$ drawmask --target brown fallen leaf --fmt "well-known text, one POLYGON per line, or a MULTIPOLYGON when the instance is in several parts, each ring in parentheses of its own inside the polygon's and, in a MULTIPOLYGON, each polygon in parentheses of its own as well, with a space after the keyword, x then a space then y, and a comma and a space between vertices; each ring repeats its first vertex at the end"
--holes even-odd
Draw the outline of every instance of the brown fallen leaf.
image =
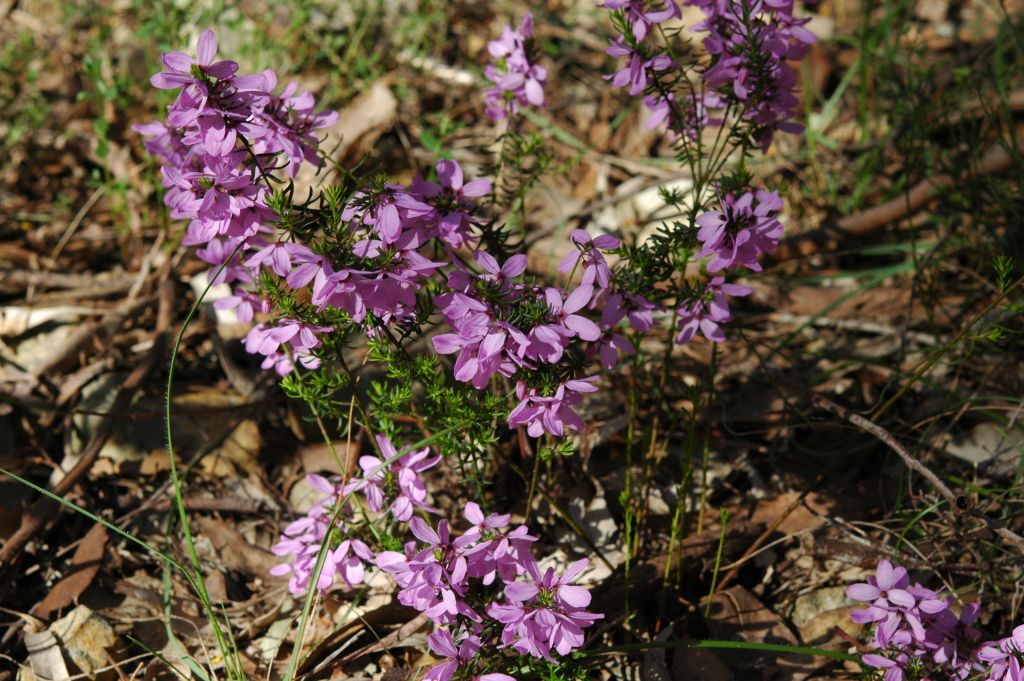
POLYGON ((837 627, 854 639, 859 639, 863 632, 865 625, 853 622, 850 617, 850 612, 864 607, 860 605, 844 606, 823 612, 799 629, 800 638, 805 644, 820 647, 834 639, 834 628, 837 627))
MULTIPOLYGON (((834 496, 812 493, 805 498, 804 503, 797 507, 778 527, 777 531, 783 534, 794 534, 808 529, 817 528, 825 524, 826 520, 822 516, 840 516, 857 520, 864 512, 863 499, 838 499, 834 496), (815 515, 812 510, 820 515, 815 515)), ((759 500, 750 520, 768 525, 773 522, 788 509, 799 496, 799 492, 783 493, 771 499, 759 500)))
POLYGON ((70 566, 65 575, 50 591, 45 598, 31 610, 31 614, 43 619, 48 619, 52 613, 73 604, 91 583, 100 569, 106 548, 108 536, 106 527, 97 522, 84 537, 75 552, 70 566))
POLYGON ((205 516, 200 516, 195 519, 195 524, 199 531, 211 541, 224 566, 252 577, 258 577, 268 584, 286 583, 287 578, 271 576, 268 571, 281 563, 281 558, 251 545, 241 534, 218 519, 205 516))

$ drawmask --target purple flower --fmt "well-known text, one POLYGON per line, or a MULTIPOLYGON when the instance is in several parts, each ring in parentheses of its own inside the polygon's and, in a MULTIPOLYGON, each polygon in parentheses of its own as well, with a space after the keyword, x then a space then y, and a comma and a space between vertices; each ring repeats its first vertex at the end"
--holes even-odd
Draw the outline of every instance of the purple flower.
POLYGON ((505 25, 500 39, 488 42, 488 51, 496 61, 485 68, 484 76, 496 85, 485 93, 487 115, 495 121, 518 114, 520 107, 529 104, 540 107, 544 106, 544 94, 543 89, 546 84, 547 72, 545 68, 531 63, 526 51, 526 41, 533 33, 532 14, 526 14, 518 30, 512 29, 510 25, 505 25))
POLYGON ((528 389, 523 381, 517 382, 516 395, 520 402, 508 416, 509 427, 514 429, 526 424, 528 434, 532 437, 538 437, 545 432, 561 437, 565 434, 565 429, 584 430, 585 424, 572 408, 579 405, 582 399, 581 393, 594 392, 598 389, 593 384, 597 376, 562 382, 551 396, 540 395, 536 388, 528 389))
POLYGON ((308 354, 310 350, 321 346, 322 342, 316 337, 316 333, 322 333, 331 331, 331 327, 325 327, 290 319, 282 319, 277 326, 258 325, 249 332, 243 342, 248 352, 270 355, 277 351, 282 344, 287 343, 299 354, 308 354))
POLYGON ((292 257, 297 254, 305 254, 309 249, 304 245, 288 242, 279 241, 268 245, 251 256, 244 264, 248 267, 254 269, 262 266, 267 267, 277 275, 283 277, 288 277, 292 271, 292 257))
POLYGON ((257 310, 261 310, 263 306, 263 301, 257 295, 245 291, 241 289, 235 289, 234 294, 217 300, 213 303, 214 309, 236 309, 236 314, 238 322, 243 323, 251 322, 257 310))
POLYGON ((653 312, 657 307, 641 296, 627 292, 609 294, 605 299, 605 304, 601 321, 601 328, 610 329, 614 327, 624 318, 628 318, 631 326, 638 331, 647 332, 655 325, 653 312))
MULTIPOLYGON (((294 555, 293 562, 280 564, 271 569, 270 574, 280 576, 292 573, 289 583, 289 591, 294 594, 304 593, 308 588, 330 526, 330 517, 325 514, 307 516, 292 523, 285 529, 282 540, 270 549, 277 556, 294 555)), ((336 576, 340 577, 349 589, 362 582, 364 577, 364 562, 371 562, 375 556, 362 540, 346 538, 333 549, 329 549, 316 585, 321 591, 330 588, 336 576)), ((344 533, 344 524, 338 530, 344 533)))
POLYGON ((475 657, 481 645, 480 637, 471 635, 462 639, 461 645, 457 647, 449 629, 438 629, 428 636, 428 645, 435 654, 453 659, 437 665, 430 669, 424 677, 425 680, 448 681, 453 677, 458 668, 464 666, 475 657))
POLYGON ((607 1, 596 6, 611 10, 621 10, 627 23, 632 27, 632 35, 636 41, 644 41, 652 26, 672 18, 681 18, 681 11, 675 0, 664 0, 665 9, 658 11, 651 11, 647 9, 647 3, 643 0, 605 0, 607 1))
POLYGON ((722 210, 705 212, 695 219, 700 228, 696 238, 703 243, 703 249, 694 257, 699 258, 712 257, 707 266, 708 272, 717 272, 725 268, 733 268, 741 264, 755 271, 762 271, 756 259, 760 253, 773 252, 783 232, 782 224, 774 217, 783 208, 783 202, 777 191, 770 192, 759 190, 755 192, 748 192, 737 199, 732 193, 721 198, 722 210))
POLYGON ((873 603, 867 610, 854 611, 851 615, 854 621, 873 622, 881 620, 889 613, 891 608, 909 609, 914 607, 918 601, 907 589, 909 585, 909 577, 905 568, 901 567, 893 568, 891 562, 883 559, 879 563, 875 577, 869 577, 866 583, 854 584, 847 588, 846 594, 849 598, 859 601, 869 601, 873 603))
POLYGON ((808 45, 816 41, 815 35, 803 27, 807 20, 794 20, 791 14, 792 3, 785 0, 765 4, 770 10, 759 15, 753 12, 746 18, 731 5, 713 0, 691 0, 688 4, 700 5, 707 15, 707 19, 692 28, 699 31, 709 31, 710 35, 704 40, 705 47, 712 56, 712 64, 702 76, 706 84, 728 100, 736 103, 741 116, 751 122, 750 136, 766 152, 776 131, 801 132, 803 127, 789 121, 799 100, 796 96, 797 76, 786 60, 802 60, 808 45))
MULTIPOLYGON (((286 161, 283 167, 290 178, 296 177, 303 160, 317 167, 323 167, 324 161, 318 151, 319 141, 315 130, 332 126, 337 122, 339 114, 334 111, 324 111, 314 114, 315 102, 309 91, 295 96, 298 85, 293 80, 280 95, 270 95, 258 118, 266 130, 265 134, 254 141, 253 150, 257 156, 283 154, 286 161)), ((263 72, 265 92, 269 93, 277 87, 277 76, 270 68, 263 72)))
POLYGON ((192 74, 194 66, 211 77, 220 80, 230 77, 238 70, 238 63, 226 60, 212 63, 217 51, 217 41, 215 33, 211 30, 205 30, 200 36, 197 46, 197 60, 184 53, 176 51, 160 55, 160 59, 168 71, 158 73, 151 78, 152 85, 160 89, 173 89, 194 85, 202 86, 202 82, 192 74))
POLYGON ((586 350, 586 358, 591 362, 596 355, 603 367, 610 370, 618 364, 618 349, 630 355, 635 354, 635 349, 629 341, 621 335, 605 329, 599 339, 588 344, 586 350))
POLYGON ((425 486, 418 474, 436 465, 441 460, 440 456, 427 458, 430 452, 429 447, 417 452, 410 451, 400 456, 387 436, 378 433, 376 438, 383 460, 374 456, 361 456, 358 462, 363 471, 363 478, 351 481, 344 489, 345 494, 362 491, 371 510, 375 512, 390 513, 397 520, 403 522, 409 521, 416 507, 432 513, 440 513, 425 502, 427 494, 425 486), (384 503, 390 500, 390 504, 385 510, 384 503))
POLYGON ((534 582, 514 582, 507 585, 504 593, 507 604, 494 603, 487 607, 487 614, 505 626, 502 635, 502 644, 524 654, 553 661, 551 648, 564 656, 584 643, 582 628, 590 625, 604 615, 584 612, 591 599, 589 591, 570 584, 589 562, 585 559, 576 563, 561 577, 557 577, 550 567, 542 576, 536 562, 528 563, 527 572, 534 582))
POLYGON ((559 264, 558 271, 565 273, 571 272, 581 261, 583 266, 582 285, 596 285, 607 290, 610 285, 611 274, 601 249, 608 250, 618 248, 621 244, 621 240, 605 234, 594 237, 584 230, 576 229, 571 233, 571 240, 580 248, 580 253, 568 253, 559 264))
POLYGON ((208 281, 214 285, 239 281, 247 284, 252 281, 250 270, 244 266, 239 253, 235 251, 236 245, 225 239, 213 239, 203 248, 196 250, 196 257, 214 266, 208 273, 208 281), (223 269, 219 269, 224 262, 228 263, 223 269))
POLYGON ((626 64, 614 74, 603 77, 612 81, 612 85, 619 87, 630 85, 629 94, 634 96, 642 93, 647 85, 648 71, 658 72, 670 69, 676 65, 674 61, 668 57, 663 55, 644 60, 642 55, 625 43, 622 38, 611 40, 611 47, 606 48, 606 52, 611 56, 628 58, 626 64))
POLYGON ((544 323, 535 326, 528 335, 529 343, 523 350, 527 357, 541 360, 548 363, 558 363, 571 338, 578 337, 586 341, 596 341, 601 335, 600 329, 593 321, 575 313, 587 305, 593 296, 594 287, 590 285, 581 285, 562 303, 562 290, 549 287, 544 290, 544 299, 548 305, 550 311, 544 323))
POLYGON ((652 112, 646 124, 647 129, 652 130, 662 123, 667 123, 670 133, 681 132, 695 142, 699 140, 701 132, 708 127, 716 127, 722 125, 723 119, 710 117, 709 109, 725 108, 727 102, 714 92, 685 95, 680 102, 671 91, 667 96, 653 95, 643 98, 644 105, 652 112), (679 113, 683 117, 679 121, 679 113))
POLYGON ((436 168, 440 184, 421 180, 417 175, 414 179, 410 191, 423 197, 435 206, 440 217, 437 223, 437 232, 440 239, 453 248, 461 248, 470 238, 469 230, 478 220, 469 215, 476 207, 472 199, 488 195, 492 188, 491 182, 481 177, 464 184, 464 176, 460 165, 454 160, 443 159, 437 162, 436 168))
POLYGON ((678 308, 677 314, 680 330, 675 339, 676 344, 684 344, 690 341, 698 328, 707 339, 716 342, 723 342, 727 339, 718 324, 732 320, 725 295, 746 296, 752 292, 751 288, 734 284, 727 284, 723 277, 715 277, 707 284, 692 290, 689 294, 689 299, 678 308))
POLYGON ((395 580, 402 589, 398 595, 399 602, 423 612, 439 625, 453 624, 460 616, 478 622, 482 619, 464 600, 466 593, 469 562, 473 555, 486 550, 490 542, 478 542, 475 535, 452 538, 446 520, 440 520, 436 531, 419 517, 413 517, 409 522, 410 531, 426 546, 417 552, 414 543, 407 544, 405 555, 387 551, 377 555, 376 563, 381 569, 396 575, 395 580))

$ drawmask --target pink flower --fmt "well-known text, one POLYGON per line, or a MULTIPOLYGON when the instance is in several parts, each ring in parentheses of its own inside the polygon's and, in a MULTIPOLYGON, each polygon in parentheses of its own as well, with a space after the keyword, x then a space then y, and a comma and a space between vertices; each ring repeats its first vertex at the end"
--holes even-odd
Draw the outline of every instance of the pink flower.
POLYGON ((582 401, 581 393, 597 391, 597 387, 592 384, 598 378, 595 376, 582 379, 566 381, 560 384, 552 396, 539 395, 536 388, 528 389, 522 380, 517 383, 516 394, 520 402, 508 416, 509 428, 516 428, 522 425, 528 425, 527 432, 532 437, 539 437, 544 431, 560 437, 565 435, 565 429, 582 430, 586 425, 572 409, 582 401))
POLYGON ((558 272, 569 273, 582 261, 583 269, 581 285, 596 285, 606 290, 610 285, 611 274, 606 261, 599 249, 608 250, 617 248, 622 244, 619 239, 605 234, 592 238, 590 234, 584 230, 576 229, 571 233, 571 239, 580 249, 581 253, 570 253, 565 256, 558 267, 558 272))
MULTIPOLYGON (((330 526, 330 516, 324 514, 306 516, 292 523, 285 530, 281 540, 270 549, 277 556, 294 555, 293 562, 280 564, 270 570, 270 575, 281 576, 292 573, 289 583, 289 591, 294 594, 303 593, 307 590, 330 526)), ((371 562, 375 556, 362 540, 346 538, 334 549, 329 549, 316 585, 321 591, 330 588, 336 576, 340 577, 349 589, 362 582, 364 575, 364 561, 371 562)), ((338 531, 344 533, 344 524, 338 531)))
POLYGON ((657 307, 642 296, 627 292, 607 294, 601 321, 601 327, 607 329, 615 327, 624 317, 628 319, 632 327, 638 331, 646 332, 656 325, 652 313, 657 307))
POLYGON ((496 85, 485 92, 486 113, 493 121, 516 115, 521 107, 530 104, 540 107, 544 106, 544 94, 543 89, 546 84, 547 71, 544 67, 531 63, 526 51, 526 41, 533 33, 532 14, 527 13, 517 31, 506 24, 499 39, 488 43, 488 51, 496 61, 485 68, 484 76, 496 85))
POLYGON ((906 569, 902 567, 893 568, 891 562, 883 559, 879 563, 877 570, 877 577, 868 577, 867 583, 854 584, 847 588, 846 595, 853 600, 874 602, 867 610, 855 611, 850 615, 854 620, 868 622, 882 620, 888 613, 890 607, 906 609, 913 608, 918 601, 907 590, 909 579, 906 569))
POLYGON ((527 564, 528 573, 534 582, 514 582, 507 585, 504 592, 507 604, 494 603, 488 607, 487 614, 506 626, 501 634, 503 644, 525 654, 554 661, 550 654, 552 648, 564 656, 584 643, 583 629, 604 615, 584 612, 591 599, 588 590, 570 584, 589 562, 585 559, 576 563, 561 577, 557 577, 550 567, 542 576, 536 562, 527 564))
POLYGON ((238 63, 231 61, 220 61, 212 63, 217 51, 217 41, 215 33, 211 30, 206 30, 200 36, 197 46, 197 60, 185 53, 176 51, 160 55, 160 59, 168 71, 158 73, 151 78, 152 85, 160 89, 174 89, 186 86, 203 84, 191 73, 194 65, 212 78, 222 80, 234 74, 238 68, 238 63))
POLYGON ((700 228, 696 238, 703 243, 703 249, 694 257, 701 258, 712 256, 707 266, 708 272, 717 272, 725 268, 733 268, 741 264, 755 271, 762 271, 756 259, 759 254, 773 251, 783 232, 782 224, 774 217, 784 207, 778 191, 770 192, 759 190, 755 192, 748 192, 738 198, 730 193, 721 199, 722 211, 707 211, 695 219, 700 228))
POLYGON ((345 488, 345 494, 362 491, 371 510, 375 512, 391 513, 396 520, 403 522, 411 520, 415 507, 433 513, 440 513, 425 502, 427 494, 425 486, 418 474, 436 465, 441 460, 440 456, 427 458, 430 451, 429 447, 417 452, 411 451, 400 456, 387 436, 380 434, 376 438, 383 460, 374 456, 361 456, 358 462, 363 471, 363 478, 351 481, 345 488), (384 505, 389 499, 391 504, 385 509, 384 505))
POLYGON ((726 284, 723 277, 715 277, 706 285, 692 290, 688 300, 677 309, 680 330, 675 339, 676 344, 684 344, 690 341, 699 329, 707 339, 716 342, 724 342, 727 338, 718 324, 731 321, 732 317, 724 295, 745 296, 752 292, 751 288, 734 284, 726 284))

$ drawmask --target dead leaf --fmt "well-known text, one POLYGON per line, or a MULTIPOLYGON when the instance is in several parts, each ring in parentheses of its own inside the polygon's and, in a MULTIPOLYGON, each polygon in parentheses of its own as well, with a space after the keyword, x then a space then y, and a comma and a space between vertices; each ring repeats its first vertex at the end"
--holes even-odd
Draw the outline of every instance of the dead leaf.
POLYGON ((819 646, 827 642, 833 638, 833 631, 836 626, 855 639, 859 639, 863 632, 864 625, 853 622, 850 617, 850 613, 854 610, 861 609, 861 605, 846 606, 826 611, 816 616, 805 625, 799 629, 800 638, 805 644, 819 646))
MULTIPOLYGON (((783 534, 793 534, 824 525, 826 521, 812 513, 807 507, 823 515, 838 515, 855 518, 860 515, 855 508, 847 508, 854 503, 860 503, 860 500, 848 500, 842 509, 837 508, 837 501, 835 497, 825 496, 812 493, 805 498, 804 503, 797 507, 776 529, 783 534)), ((774 522, 780 516, 796 501, 801 493, 791 492, 770 499, 760 500, 750 520, 767 525, 774 522)))
POLYGON ((67 681, 70 677, 57 640, 49 630, 41 632, 26 632, 25 641, 33 673, 36 679, 54 681, 67 681))
POLYGON ((251 577, 258 577, 268 583, 285 583, 286 578, 269 575, 269 570, 281 563, 282 559, 268 552, 251 545, 241 534, 221 521, 210 517, 200 516, 195 519, 195 524, 199 531, 211 541, 225 567, 242 573, 251 577))
MULTIPOLYGON (((344 466, 347 461, 351 461, 351 468, 348 472, 349 477, 355 473, 355 463, 359 457, 357 450, 350 459, 347 452, 348 444, 345 440, 333 441, 330 447, 324 442, 314 443, 306 446, 300 447, 296 453, 302 464, 303 470, 307 473, 322 473, 341 474, 339 463, 344 466)), ((358 443, 353 443, 355 449, 358 449, 358 443)))
POLYGON ((17 306, 5 306, 0 309, 0 336, 18 336, 33 328, 52 321, 61 321, 65 322, 74 321, 83 316, 93 315, 97 314, 97 309, 80 306, 63 305, 59 306, 39 308, 33 308, 17 306))
POLYGON ((92 679, 108 680, 117 678, 114 669, 96 674, 96 670, 110 666, 112 658, 116 658, 124 647, 123 642, 106 620, 86 606, 80 604, 66 616, 57 621, 50 627, 50 631, 60 643, 70 659, 80 670, 92 679))
POLYGON ((108 536, 106 527, 97 522, 83 538, 72 559, 71 565, 63 578, 54 586, 43 600, 32 609, 31 614, 44 619, 49 619, 50 614, 73 604, 91 583, 100 569, 106 548, 108 536))

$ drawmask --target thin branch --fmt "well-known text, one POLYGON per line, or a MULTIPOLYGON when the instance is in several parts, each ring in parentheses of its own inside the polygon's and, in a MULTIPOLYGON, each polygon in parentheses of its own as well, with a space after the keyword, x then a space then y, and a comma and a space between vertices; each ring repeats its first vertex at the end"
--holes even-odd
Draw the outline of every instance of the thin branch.
POLYGON ((974 500, 969 496, 956 494, 934 473, 911 454, 891 433, 854 412, 814 393, 811 398, 813 403, 845 419, 873 435, 895 451, 908 467, 919 473, 935 487, 945 499, 958 517, 971 516, 983 521, 994 532, 1016 545, 1019 550, 1024 554, 1024 537, 1019 536, 999 522, 974 507, 974 500))

